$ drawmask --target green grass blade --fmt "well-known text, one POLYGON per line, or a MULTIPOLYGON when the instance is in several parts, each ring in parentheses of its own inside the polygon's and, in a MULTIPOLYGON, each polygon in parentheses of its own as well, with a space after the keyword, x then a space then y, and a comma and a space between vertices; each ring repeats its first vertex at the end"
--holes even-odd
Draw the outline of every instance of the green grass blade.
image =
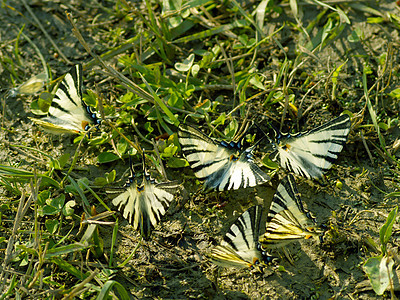
POLYGON ((214 27, 216 28, 206 30, 189 36, 183 37, 172 42, 175 44, 180 43, 186 43, 191 41, 204 39, 204 38, 212 36, 222 32, 228 31, 235 28, 240 27, 244 27, 247 23, 243 20, 236 20, 230 24, 222 25, 214 27))
POLYGON ((114 288, 117 292, 120 300, 121 299, 130 299, 130 295, 129 294, 123 286, 118 282, 113 280, 110 280, 105 283, 98 296, 96 299, 98 300, 109 299, 110 295, 109 294, 114 288))

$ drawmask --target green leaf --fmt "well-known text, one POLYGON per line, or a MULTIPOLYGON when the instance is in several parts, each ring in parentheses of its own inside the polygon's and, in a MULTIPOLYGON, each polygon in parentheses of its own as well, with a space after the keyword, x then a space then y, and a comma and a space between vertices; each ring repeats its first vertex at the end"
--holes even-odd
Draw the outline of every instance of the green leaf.
POLYGON ((270 169, 275 170, 279 168, 279 164, 271 160, 267 154, 262 160, 263 161, 261 161, 263 165, 270 169))
POLYGON ((42 213, 45 215, 53 215, 58 213, 59 212, 59 208, 58 210, 57 208, 50 205, 45 205, 43 208, 42 213))
POLYGON ((59 225, 59 221, 56 219, 53 220, 49 219, 45 221, 45 226, 47 230, 50 234, 54 234, 57 230, 59 225))
POLYGON ((63 167, 64 168, 65 165, 69 159, 70 158, 70 154, 68 153, 66 153, 62 155, 58 160, 60 169, 59 169, 60 171, 63 167))
POLYGON ((106 175, 107 183, 111 183, 114 182, 114 181, 116 177, 116 172, 117 171, 113 170, 111 172, 107 174, 106 172, 106 175))
POLYGON ((85 249, 89 248, 90 244, 75 243, 74 244, 70 244, 65 246, 55 247, 57 248, 48 249, 48 250, 45 255, 45 259, 49 259, 53 257, 59 257, 63 255, 75 252, 81 251, 85 249))
POLYGON ((99 154, 97 158, 99 163, 108 163, 119 159, 119 158, 116 154, 109 152, 101 152, 103 153, 99 154))
POLYGON ((391 236, 392 232, 392 228, 397 216, 398 206, 396 206, 389 214, 386 222, 382 227, 380 230, 380 240, 383 254, 386 254, 386 246, 391 236))
POLYGON ((194 64, 191 69, 191 73, 193 77, 197 77, 198 74, 200 69, 200 65, 196 64, 194 64))
POLYGON ((367 23, 372 24, 376 24, 383 23, 385 20, 385 18, 381 17, 368 17, 367 19, 367 23))
POLYGON ((123 155, 125 153, 127 149, 129 144, 128 143, 125 139, 121 138, 117 144, 116 146, 118 151, 121 154, 119 155, 123 155))
POLYGON ((41 206, 45 204, 46 204, 46 200, 50 198, 50 192, 49 190, 45 190, 41 192, 40 192, 38 196, 38 205, 41 206))
POLYGON ((192 66, 194 61, 195 56, 192 52, 182 63, 175 63, 175 69, 181 72, 185 72, 189 71, 192 66))
POLYGON ((79 279, 82 280, 88 276, 82 272, 78 269, 61 258, 54 257, 50 260, 55 264, 61 269, 73 275, 79 279))
POLYGON ((174 41, 175 44, 180 43, 188 43, 189 41, 198 40, 203 40, 207 37, 218 34, 222 32, 228 31, 233 29, 237 27, 243 27, 247 24, 245 20, 236 20, 229 24, 226 24, 214 27, 214 28, 202 31, 189 36, 185 36, 181 38, 174 41))
POLYGON ((65 205, 62 210, 63 215, 66 216, 72 216, 74 214, 74 210, 73 208, 76 204, 77 203, 73 200, 69 200, 71 201, 68 201, 65 205))
POLYGON ((222 112, 218 117, 218 118, 212 121, 211 124, 215 126, 222 125, 224 125, 226 119, 226 115, 225 112, 222 112))
POLYGON ((174 93, 172 94, 171 94, 167 101, 168 105, 174 107, 178 108, 182 108, 183 106, 183 99, 180 97, 175 93, 174 93))
POLYGON ((102 177, 96 177, 93 183, 96 186, 104 186, 108 183, 107 182, 106 178, 102 177))
POLYGON ((175 168, 181 168, 189 166, 189 164, 186 160, 182 158, 170 157, 167 162, 168 167, 175 168))
POLYGON ((151 133, 155 130, 154 129, 151 125, 151 122, 147 122, 144 124, 144 128, 150 133, 151 133))
POLYGON ((97 298, 97 300, 109 299, 110 295, 109 294, 111 290, 115 290, 115 291, 118 295, 118 299, 130 299, 129 293, 126 290, 119 282, 112 280, 110 280, 105 283, 100 292, 97 298))
POLYGON ((226 135, 228 139, 232 139, 235 135, 237 131, 238 127, 238 121, 237 123, 236 119, 233 119, 224 130, 224 134, 226 135))
POLYGON ((178 146, 173 145, 175 144, 171 144, 166 147, 165 148, 163 152, 162 154, 161 152, 161 157, 164 158, 172 157, 177 151, 178 150, 178 146))
POLYGON ((388 94, 388 95, 394 98, 399 99, 400 99, 400 88, 398 88, 393 90, 388 94))
POLYGON ((392 268, 393 266, 393 259, 386 257, 377 257, 370 257, 364 265, 364 270, 367 274, 370 280, 373 289, 377 295, 382 295, 385 291, 389 285, 389 275, 391 279, 393 276, 392 268))
POLYGON ((65 199, 65 195, 63 194, 61 194, 55 198, 52 199, 50 205, 60 210, 61 210, 64 205, 65 199))
POLYGON ((334 73, 333 71, 332 80, 333 84, 337 84, 337 79, 342 68, 347 62, 348 60, 345 61, 345 62, 335 69, 334 73))
POLYGON ((173 168, 182 168, 190 166, 186 159, 182 158, 174 157, 170 157, 167 162, 168 167, 173 168))
POLYGON ((256 73, 255 75, 251 77, 250 82, 253 85, 259 89, 266 91, 267 90, 261 82, 259 77, 256 73))

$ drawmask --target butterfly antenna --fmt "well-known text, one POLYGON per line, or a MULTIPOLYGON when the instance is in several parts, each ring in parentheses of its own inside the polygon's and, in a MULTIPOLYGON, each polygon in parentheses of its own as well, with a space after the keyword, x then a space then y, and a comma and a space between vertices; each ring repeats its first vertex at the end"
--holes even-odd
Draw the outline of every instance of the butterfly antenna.
POLYGON ((129 166, 131 174, 130 178, 131 177, 133 180, 135 177, 135 173, 134 171, 132 158, 133 157, 129 156, 129 166))
POLYGON ((142 161, 143 177, 145 181, 147 176, 148 178, 149 174, 146 171, 146 161, 145 152, 143 148, 142 151, 142 161))
MULTIPOLYGON (((271 144, 272 142, 273 144, 274 140, 270 138, 269 134, 267 133, 263 130, 261 128, 255 121, 254 124, 257 128, 262 134, 262 135, 268 139, 271 144)), ((275 137, 279 137, 281 135, 280 131, 271 124, 272 123, 267 122, 268 127, 274 132, 275 137)), ((259 139, 262 140, 263 138, 259 139)))

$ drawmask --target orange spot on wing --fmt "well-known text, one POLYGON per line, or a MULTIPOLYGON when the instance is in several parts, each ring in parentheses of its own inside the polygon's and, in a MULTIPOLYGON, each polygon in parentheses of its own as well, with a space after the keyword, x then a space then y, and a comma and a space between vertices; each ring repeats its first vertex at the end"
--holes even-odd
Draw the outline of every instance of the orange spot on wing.
POLYGON ((90 125, 88 124, 90 123, 86 121, 82 121, 81 124, 83 130, 85 130, 86 126, 90 125))

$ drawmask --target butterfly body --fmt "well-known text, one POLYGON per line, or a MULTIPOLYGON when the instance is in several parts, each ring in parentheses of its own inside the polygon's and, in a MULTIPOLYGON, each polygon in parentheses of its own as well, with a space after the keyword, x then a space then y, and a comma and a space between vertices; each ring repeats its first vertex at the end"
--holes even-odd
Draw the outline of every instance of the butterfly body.
POLYGON ((263 183, 269 180, 269 176, 260 169, 253 161, 251 153, 253 149, 249 148, 244 151, 241 148, 240 143, 232 142, 228 143, 224 141, 217 142, 190 126, 181 123, 179 130, 178 137, 185 157, 188 161, 197 178, 204 181, 204 187, 205 191, 216 190, 220 191, 250 187, 263 183))
POLYGON ((321 126, 307 132, 295 134, 284 134, 275 129, 275 139, 272 143, 276 150, 270 156, 271 159, 279 162, 282 167, 292 172, 307 178, 322 179, 324 173, 328 171, 338 156, 347 140, 351 124, 350 119, 347 115, 343 115, 321 126))
POLYGON ((29 118, 47 131, 48 131, 54 134, 77 133, 88 131, 91 125, 100 125, 100 119, 98 119, 96 113, 92 111, 92 108, 85 103, 82 98, 82 65, 77 64, 66 74, 59 85, 50 107, 46 116, 42 118, 29 118))

